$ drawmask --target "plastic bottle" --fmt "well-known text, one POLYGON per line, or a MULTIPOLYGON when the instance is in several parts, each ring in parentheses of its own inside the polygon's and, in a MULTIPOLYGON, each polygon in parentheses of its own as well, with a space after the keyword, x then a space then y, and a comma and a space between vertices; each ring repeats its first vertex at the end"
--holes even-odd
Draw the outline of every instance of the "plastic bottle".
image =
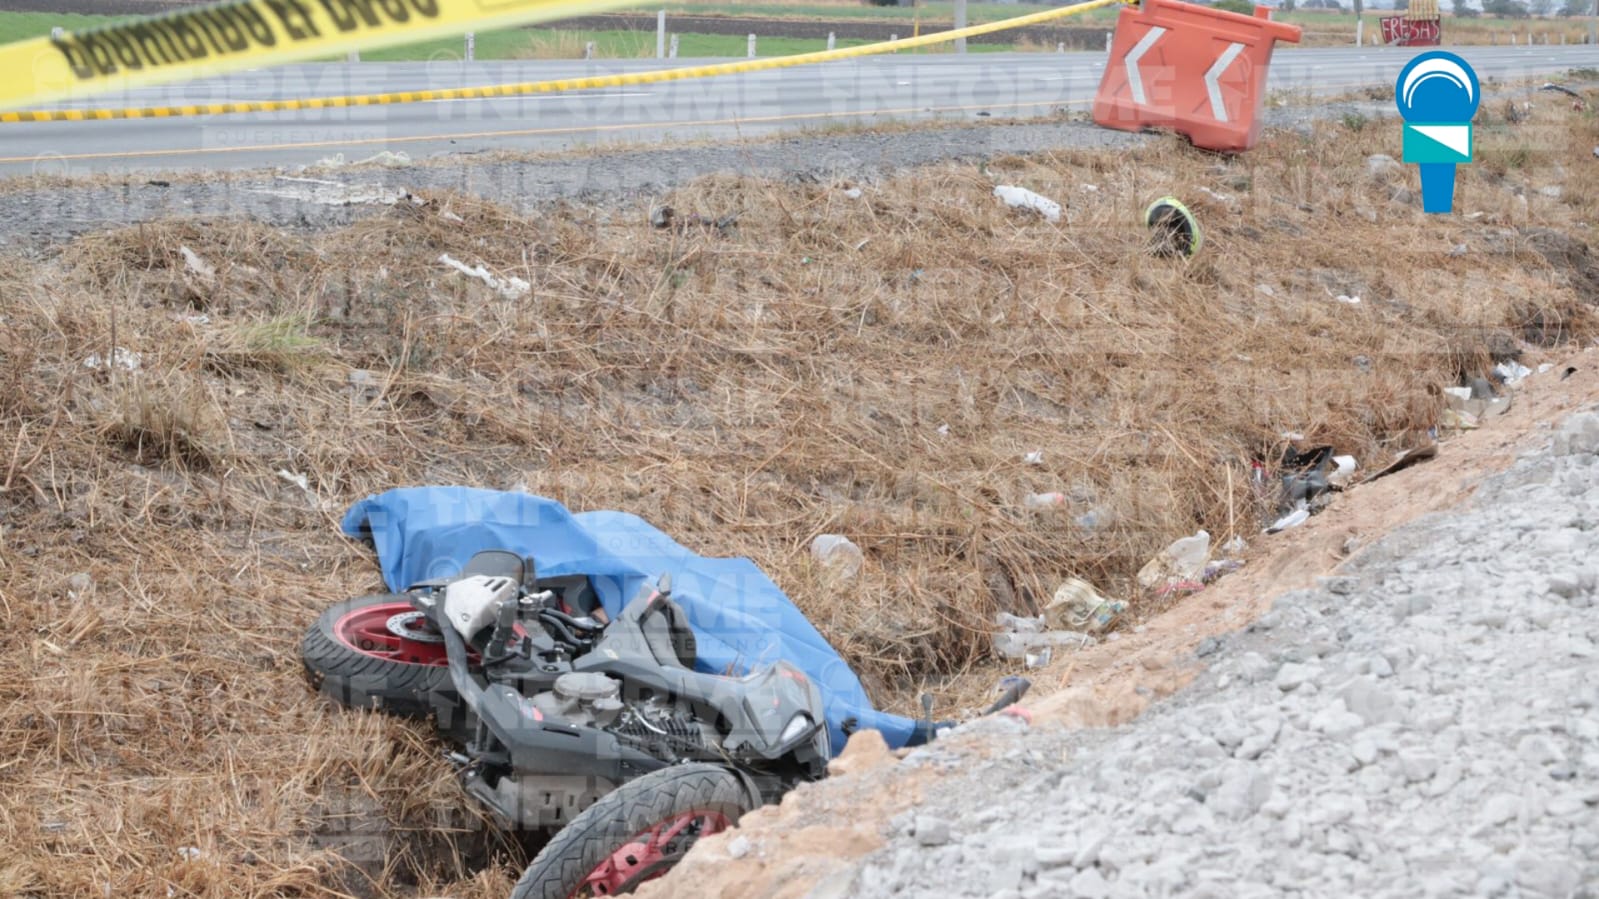
POLYGON ((814 538, 810 548, 814 559, 823 566, 847 578, 851 578, 858 574, 864 562, 864 557, 860 548, 845 536, 833 534, 822 534, 814 538))

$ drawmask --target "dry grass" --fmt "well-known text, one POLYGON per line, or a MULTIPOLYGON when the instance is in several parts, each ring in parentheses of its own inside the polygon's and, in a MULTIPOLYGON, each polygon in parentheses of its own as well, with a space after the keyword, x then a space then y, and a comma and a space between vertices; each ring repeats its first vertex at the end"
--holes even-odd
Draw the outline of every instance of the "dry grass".
POLYGON ((1394 192, 1415 190, 1414 171, 1392 185, 1372 181, 1364 157, 1398 149, 1398 127, 1325 126, 1309 137, 1281 133, 1234 162, 1166 142, 1134 154, 1067 153, 907 172, 851 200, 835 187, 710 178, 666 197, 681 217, 738 215, 736 229, 650 230, 644 201, 618 208, 560 207, 526 219, 477 200, 442 196, 333 233, 305 236, 236 223, 160 223, 77 239, 47 262, 11 258, 0 269, 0 660, 0 895, 259 896, 409 895, 504 896, 518 855, 473 818, 424 728, 325 707, 300 684, 296 641, 323 606, 379 585, 370 554, 336 536, 337 515, 361 495, 408 483, 526 486, 576 507, 634 510, 703 553, 751 555, 789 590, 888 703, 908 711, 921 684, 935 682, 956 707, 998 671, 982 661, 995 609, 1030 610, 1069 574, 1131 599, 1130 577, 1159 546, 1196 528, 1253 536, 1270 501, 1251 489, 1251 463, 1275 459, 1293 429, 1375 465, 1425 438, 1441 406, 1436 389, 1525 339, 1589 339, 1599 260, 1580 245, 1599 218, 1599 182, 1579 175, 1599 137, 1594 116, 1542 101, 1516 129, 1489 121, 1480 128, 1481 164, 1461 170, 1460 216, 1426 217, 1394 192), (1208 228, 1206 250, 1191 264, 1148 257, 1136 212, 1167 191, 1190 199, 1208 228), (858 584, 827 585, 805 550, 819 532, 848 533, 867 553, 858 584), (989 196, 996 178, 1064 200, 1061 226, 1010 214, 989 196), (436 263, 442 252, 531 282, 531 298, 507 301, 436 263), (138 371, 86 369, 81 361, 118 345, 141 354, 138 371), (1021 508, 1028 491, 1071 493, 1067 514, 1038 517, 1021 508), (377 399, 350 389, 351 369, 371 371, 377 399), (1089 533, 1072 519, 1094 507, 1113 523, 1089 533), (185 267, 185 245, 216 267, 208 276, 185 267))

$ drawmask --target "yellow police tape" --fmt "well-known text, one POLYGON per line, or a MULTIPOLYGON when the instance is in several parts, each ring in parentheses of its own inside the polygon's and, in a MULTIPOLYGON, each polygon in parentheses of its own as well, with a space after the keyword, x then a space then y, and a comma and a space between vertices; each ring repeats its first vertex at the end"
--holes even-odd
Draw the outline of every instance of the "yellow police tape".
MULTIPOLYGON (((315 98, 109 109, 65 109, 0 113, 0 123, 178 117, 240 113, 257 113, 454 100, 484 99, 590 89, 621 87, 767 70, 894 52, 1042 23, 1104 7, 1135 4, 1138 0, 1088 0, 1076 4, 971 27, 860 46, 779 57, 640 72, 489 86, 315 98)), ((516 2, 512 0, 475 0, 481 5, 518 6, 530 12, 534 7, 573 6, 569 3, 516 2)), ((6 48, 0 48, 0 80, 6 69, 6 48)), ((227 6, 250 7, 252 1, 227 6)), ((324 45, 316 54, 324 55, 329 48, 324 45)), ((581 0, 592 10, 592 0, 581 0)), ((419 5, 425 0, 406 0, 419 5)), ((261 64, 259 56, 252 64, 261 64)))
POLYGON ((460 34, 469 30, 520 25, 624 6, 637 0, 227 0, 184 10, 0 46, 0 110, 146 85, 207 77, 230 72, 460 34))

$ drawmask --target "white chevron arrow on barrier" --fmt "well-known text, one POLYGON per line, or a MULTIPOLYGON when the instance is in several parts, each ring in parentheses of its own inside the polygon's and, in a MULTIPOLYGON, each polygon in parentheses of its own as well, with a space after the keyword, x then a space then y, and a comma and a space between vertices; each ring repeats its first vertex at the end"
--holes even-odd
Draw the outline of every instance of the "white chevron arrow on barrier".
POLYGON ((1128 75, 1130 89, 1134 103, 1140 105, 1147 105, 1145 88, 1138 64, 1141 57, 1152 48, 1157 41, 1166 33, 1167 28, 1156 26, 1150 29, 1127 54, 1124 60, 1128 75))
POLYGON ((1227 48, 1205 74, 1204 79, 1213 116, 1218 122, 1224 123, 1229 121, 1219 86, 1219 79, 1225 71, 1236 59, 1245 48, 1243 43, 1229 43, 1227 48))

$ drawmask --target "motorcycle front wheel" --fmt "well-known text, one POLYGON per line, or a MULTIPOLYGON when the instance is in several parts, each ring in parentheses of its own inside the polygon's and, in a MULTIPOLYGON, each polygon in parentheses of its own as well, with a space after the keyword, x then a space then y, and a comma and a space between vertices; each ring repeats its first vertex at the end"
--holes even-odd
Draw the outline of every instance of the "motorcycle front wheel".
POLYGON ((756 804, 735 773, 715 765, 695 763, 671 766, 629 781, 591 805, 554 836, 523 873, 510 899, 582 899, 631 893, 640 883, 662 876, 681 859, 698 839, 730 828, 756 804))
POLYGON ((449 676, 444 642, 430 621, 401 595, 376 595, 347 600, 325 611, 306 633, 300 650, 307 678, 315 688, 344 705, 357 709, 380 710, 408 717, 428 717, 447 711, 455 711, 460 702, 449 676))

